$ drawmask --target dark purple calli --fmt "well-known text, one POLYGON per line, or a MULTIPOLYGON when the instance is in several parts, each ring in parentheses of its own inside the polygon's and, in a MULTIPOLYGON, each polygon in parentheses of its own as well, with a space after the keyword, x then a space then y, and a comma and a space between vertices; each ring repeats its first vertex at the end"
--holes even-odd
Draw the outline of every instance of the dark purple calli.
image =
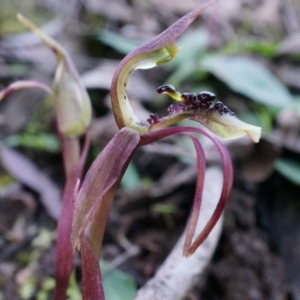
POLYGON ((134 70, 151 68, 169 61, 174 57, 179 50, 175 43, 175 39, 207 8, 219 0, 212 0, 189 13, 180 19, 159 35, 130 53, 122 60, 113 77, 111 88, 111 94, 112 106, 116 122, 120 130, 101 153, 92 165, 83 181, 75 198, 75 208, 72 231, 72 247, 81 251, 83 279, 83 299, 95 299, 93 295, 98 295, 98 299, 104 299, 102 286, 98 284, 91 285, 85 274, 100 279, 99 259, 104 230, 112 200, 115 192, 127 166, 134 152, 137 147, 147 145, 174 134, 184 134, 191 139, 195 147, 197 155, 197 183, 193 208, 189 222, 183 253, 186 257, 192 255, 207 237, 222 214, 232 186, 233 172, 230 156, 225 147, 216 139, 203 130, 196 127, 169 127, 186 118, 199 122, 215 134, 224 139, 236 138, 247 134, 254 142, 258 142, 261 128, 241 122, 230 109, 219 101, 214 101, 214 95, 208 92, 203 92, 199 94, 180 93, 176 91, 174 87, 167 85, 159 88, 158 93, 166 93, 179 102, 169 107, 167 116, 160 118, 153 113, 146 122, 140 121, 133 111, 126 93, 126 88, 128 77, 134 70), (218 203, 211 217, 200 234, 193 240, 196 226, 200 212, 205 172, 205 155, 200 143, 194 134, 206 136, 214 143, 220 154, 223 163, 224 177, 222 192, 218 203))

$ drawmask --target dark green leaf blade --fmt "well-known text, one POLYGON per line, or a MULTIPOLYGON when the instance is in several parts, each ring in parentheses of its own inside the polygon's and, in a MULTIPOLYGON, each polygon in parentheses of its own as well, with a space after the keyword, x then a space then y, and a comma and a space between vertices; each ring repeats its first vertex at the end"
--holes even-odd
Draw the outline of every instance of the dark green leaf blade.
POLYGON ((109 266, 106 262, 102 260, 100 264, 102 272, 103 282, 104 291, 106 300, 130 300, 134 299, 137 289, 136 285, 132 277, 121 271, 116 269, 110 271, 109 266))
POLYGON ((254 60, 245 57, 235 56, 213 55, 206 55, 201 62, 201 64, 205 69, 213 74, 235 91, 244 95, 255 101, 266 105, 279 106, 284 106, 291 102, 291 96, 285 86, 268 70, 254 60))
POLYGON ((281 158, 276 160, 274 166, 276 170, 280 173, 286 178, 290 181, 297 185, 300 185, 300 164, 298 161, 290 159, 281 158))

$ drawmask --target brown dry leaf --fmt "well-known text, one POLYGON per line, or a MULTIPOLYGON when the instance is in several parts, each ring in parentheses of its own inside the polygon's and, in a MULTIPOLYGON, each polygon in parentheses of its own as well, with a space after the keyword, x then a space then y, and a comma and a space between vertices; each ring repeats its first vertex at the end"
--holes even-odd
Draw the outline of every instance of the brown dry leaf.
POLYGON ((260 143, 255 146, 254 150, 248 159, 242 163, 241 163, 237 173, 238 178, 251 182, 261 182, 265 180, 270 176, 273 171, 273 164, 274 160, 279 156, 279 152, 273 144, 263 139, 260 143))
MULTIPOLYGON (((23 221, 34 213, 36 207, 33 195, 31 193, 20 190, 12 189, 14 190, 6 191, 4 195, 1 192, 0 201, 0 221, 1 219, 0 228, 0 235, 10 236, 10 240, 14 235, 13 233, 16 226, 18 229, 18 222, 23 221)), ((20 234, 21 238, 20 239, 24 238, 24 234, 20 234)), ((26 229, 23 225, 21 229, 26 229)))
POLYGON ((133 19, 134 14, 130 7, 125 0, 111 0, 107 1, 91 0, 85 0, 84 3, 85 9, 89 12, 94 14, 97 13, 103 15, 109 19, 120 21, 124 21, 129 22, 133 19))
POLYGON ((277 116, 277 123, 279 127, 283 130, 292 130, 296 132, 297 132, 298 129, 300 124, 300 115, 299 115, 291 108, 284 108, 277 116))
MULTIPOLYGON (((0 118, 2 122, 0 122, 0 139, 10 134, 23 130, 37 106, 41 101, 45 93, 41 90, 35 89, 25 89, 14 93, 8 96, 8 98, 4 100, 1 109, 1 113, 0 118)), ((44 78, 41 74, 40 78, 44 78)))
MULTIPOLYGON (((281 79, 286 85, 290 87, 294 87, 298 89, 300 89, 300 83, 299 79, 300 67, 295 64, 284 64, 278 69, 278 73, 281 79)), ((299 40, 299 44, 298 49, 300 49, 300 39, 299 40)), ((296 51, 300 52, 298 51, 295 46, 295 53, 296 55, 296 51)), ((299 37, 300 38, 300 34, 299 37)))
POLYGON ((300 153, 300 138, 299 133, 300 119, 299 112, 295 109, 287 107, 280 112, 277 116, 276 120, 278 125, 274 131, 268 136, 268 140, 275 145, 280 148, 288 149, 294 152, 300 153))
POLYGON ((53 181, 41 171, 31 161, 12 149, 1 147, 0 152, 1 163, 6 170, 17 180, 31 188, 39 193, 40 193, 42 203, 50 216, 55 219, 58 219, 61 208, 61 196, 60 191, 53 181))
MULTIPOLYGON (((2 39, 0 43, 0 52, 1 56, 8 57, 12 57, 21 61, 31 62, 38 68, 45 71, 49 74, 55 69, 56 63, 56 59, 54 55, 44 46, 39 38, 31 32, 26 31, 18 34, 9 35, 2 39)), ((56 18, 41 28, 46 34, 52 36, 56 37, 62 32, 63 20, 59 18, 56 18)))
POLYGON ((92 143, 92 144, 96 145, 100 148, 104 148, 107 144, 118 131, 118 128, 112 113, 100 118, 95 118, 93 119, 89 130, 92 143))
POLYGON ((299 53, 300 45, 300 32, 298 31, 287 36, 280 44, 278 48, 279 55, 280 54, 295 54, 299 53))
POLYGON ((185 168, 182 167, 182 164, 174 164, 168 169, 166 171, 162 176, 159 181, 159 184, 156 184, 151 188, 150 193, 151 197, 160 197, 169 193, 173 191, 177 188, 182 185, 190 182, 195 181, 195 180, 197 173, 195 166, 189 166, 185 168))
POLYGON ((279 16, 282 0, 265 0, 259 7, 256 12, 256 19, 260 21, 261 22, 274 23, 278 23, 280 19, 279 16))
MULTIPOLYGON (((167 1, 153 0, 148 1, 153 5, 157 7, 158 11, 163 10, 169 12, 181 14, 185 14, 192 10, 196 7, 206 2, 206 0, 184 0, 186 1, 178 0, 167 1)), ((231 0, 226 0, 225 2, 226 6, 226 10, 230 10, 233 6, 238 7, 241 5, 237 2, 239 1, 231 0)), ((217 6, 222 5, 220 1, 217 5, 217 6)), ((209 12, 205 12, 202 14, 206 14, 209 12)))

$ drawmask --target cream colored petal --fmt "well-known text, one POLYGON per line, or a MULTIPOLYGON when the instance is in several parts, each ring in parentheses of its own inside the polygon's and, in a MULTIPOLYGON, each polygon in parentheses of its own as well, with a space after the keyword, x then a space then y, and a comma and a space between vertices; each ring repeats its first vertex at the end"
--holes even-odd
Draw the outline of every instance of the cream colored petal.
POLYGON ((200 123, 222 139, 232 139, 241 137, 247 135, 252 141, 256 143, 259 141, 261 134, 261 127, 255 126, 244 122, 238 119, 236 116, 228 114, 221 114, 216 111, 211 112, 202 112, 194 115, 189 119, 196 121, 200 123))

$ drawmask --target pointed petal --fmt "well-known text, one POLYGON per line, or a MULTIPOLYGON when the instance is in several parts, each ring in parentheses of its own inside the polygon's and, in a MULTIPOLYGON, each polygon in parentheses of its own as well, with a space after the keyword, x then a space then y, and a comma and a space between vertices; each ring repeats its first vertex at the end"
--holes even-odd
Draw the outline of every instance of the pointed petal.
MULTIPOLYGON (((140 134, 135 130, 128 128, 124 128, 118 132, 105 148, 102 151, 93 163, 86 175, 77 196, 75 200, 75 206, 72 233, 72 242, 73 248, 80 248, 80 235, 88 229, 95 217, 97 211, 105 196, 121 178, 128 164, 130 159, 140 140, 140 134)), ((109 211, 103 210, 102 212, 104 219, 109 211)))
POLYGON ((162 118, 156 123, 150 126, 149 132, 155 131, 177 123, 185 119, 189 119, 200 123, 220 138, 225 139, 232 139, 239 138, 246 135, 254 142, 256 143, 259 141, 261 134, 261 127, 255 126, 244 122, 240 120, 234 115, 223 113, 225 114, 221 114, 217 111, 210 111, 207 110, 203 111, 180 111, 162 118))
POLYGON ((223 139, 232 139, 241 137, 247 135, 252 141, 256 143, 259 141, 261 133, 261 128, 253 125, 248 124, 238 119, 235 115, 225 114, 222 115, 216 111, 209 113, 204 112, 204 113, 195 114, 193 117, 189 118, 200 123, 211 131, 219 137, 223 139))
POLYGON ((218 203, 211 217, 202 231, 195 240, 192 244, 187 251, 184 251, 186 256, 189 256, 193 254, 201 244, 202 244, 216 224, 224 210, 226 204, 230 193, 233 181, 233 169, 230 155, 225 147, 216 139, 212 137, 207 133, 199 128, 189 127, 170 127, 151 132, 141 137, 141 145, 146 145, 154 142, 165 137, 175 134, 189 133, 192 132, 197 133, 203 135, 212 140, 219 152, 222 160, 223 166, 224 178, 222 192, 218 203))
POLYGON ((188 252, 189 247, 191 246, 193 237, 194 235, 200 212, 203 190, 205 174, 206 164, 205 159, 205 155, 202 147, 199 141, 193 136, 189 134, 185 134, 191 138, 194 144, 197 155, 197 184, 194 199, 194 203, 191 211, 191 215, 187 226, 187 230, 185 242, 184 244, 183 255, 186 256, 188 252))
POLYGON ((232 186, 233 182, 233 169, 230 155, 225 147, 216 139, 212 137, 207 134, 201 133, 210 139, 211 139, 217 148, 220 154, 222 160, 224 177, 223 182, 223 186, 220 198, 218 203, 211 217, 202 231, 195 240, 188 250, 186 256, 192 255, 197 249, 205 240, 214 227, 221 216, 224 210, 227 203, 232 186))

